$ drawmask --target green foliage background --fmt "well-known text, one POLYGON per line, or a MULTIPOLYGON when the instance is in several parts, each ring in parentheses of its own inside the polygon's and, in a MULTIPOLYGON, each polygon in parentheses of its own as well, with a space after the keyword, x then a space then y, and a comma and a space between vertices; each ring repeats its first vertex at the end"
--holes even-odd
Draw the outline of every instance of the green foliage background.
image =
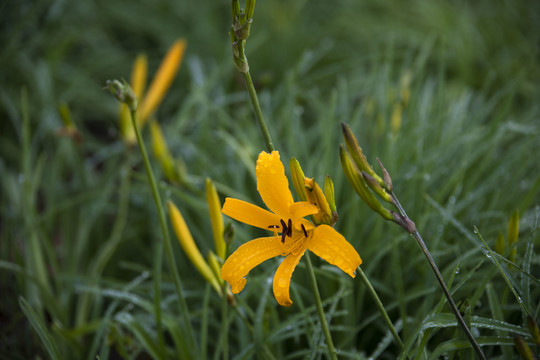
MULTIPOLYGON (((523 305, 537 318, 540 293, 537 225, 540 205, 538 152, 540 148, 540 3, 529 1, 351 1, 320 2, 274 0, 258 2, 247 50, 251 70, 274 143, 285 161, 294 155, 307 175, 322 183, 326 173, 334 179, 340 221, 336 226, 361 254, 364 269, 411 350, 409 356, 469 358, 473 356, 445 307, 439 316, 435 310, 443 295, 414 240, 370 211, 354 193, 342 173, 338 158, 341 121, 350 124, 370 162, 379 157, 392 174, 396 193, 419 228, 455 295, 474 331, 489 358, 517 358, 512 337, 515 332, 533 344, 524 322, 523 305), (517 302, 472 228, 476 226, 493 249, 498 232, 506 235, 509 218, 516 209, 520 214, 520 231, 515 266, 502 265, 524 304, 517 302), (403 108, 401 129, 391 132, 390 121, 395 104, 402 102, 400 81, 410 75, 410 99, 403 108), (424 329, 433 328, 427 345, 421 343, 424 329)), ((172 357, 186 358, 191 350, 185 340, 168 267, 164 266, 162 290, 167 353, 156 348, 153 298, 154 250, 162 235, 138 151, 126 148, 119 137, 117 103, 101 89, 107 79, 128 77, 136 54, 148 54, 151 75, 169 46, 180 36, 188 40, 186 55, 178 76, 157 114, 174 156, 185 161, 190 187, 179 187, 161 181, 164 196, 180 207, 203 254, 214 247, 204 194, 204 178, 213 178, 222 196, 234 196, 262 205, 255 186, 254 161, 264 147, 243 82, 233 67, 229 40, 230 4, 226 1, 7 1, 0 4, 0 204, 0 356, 7 358, 51 357, 81 359, 172 357), (84 138, 81 145, 56 134, 62 125, 57 108, 67 103, 84 138)), ((242 313, 253 323, 251 331, 232 310, 227 314, 228 338, 222 333, 222 300, 206 285, 175 241, 174 249, 198 343, 208 358, 236 358, 265 357, 264 346, 278 358, 325 358, 324 344, 302 262, 293 277, 292 308, 279 308, 272 297, 270 280, 277 265, 275 259, 252 271, 246 289, 238 296, 242 313)), ((342 358, 396 358, 400 353, 363 285, 316 259, 318 280, 334 340, 342 358)), ((237 222, 233 249, 260 233, 237 222)))

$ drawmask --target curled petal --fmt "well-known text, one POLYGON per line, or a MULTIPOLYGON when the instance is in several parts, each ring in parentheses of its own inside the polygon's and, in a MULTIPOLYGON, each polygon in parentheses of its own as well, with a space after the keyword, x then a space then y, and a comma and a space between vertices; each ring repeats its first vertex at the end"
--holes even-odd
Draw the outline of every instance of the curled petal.
POLYGON ((307 242, 307 248, 331 264, 338 267, 352 277, 355 277, 355 270, 362 262, 360 257, 352 245, 340 234, 334 229, 327 225, 321 225, 312 231, 314 232, 307 242))
POLYGON ((236 294, 243 290, 246 283, 245 277, 254 267, 271 258, 282 254, 282 245, 278 237, 264 237, 252 240, 240 246, 224 263, 221 270, 221 278, 230 283, 232 292, 236 294))
POLYGON ((270 210, 278 215, 282 218, 287 218, 289 215, 289 206, 294 202, 289 188, 288 181, 285 175, 284 167, 280 159, 279 153, 275 150, 270 154, 264 151, 259 154, 256 167, 257 189, 264 202, 270 210))
POLYGON ((289 212, 290 216, 292 219, 296 219, 305 217, 309 215, 316 214, 318 211, 318 207, 306 201, 302 201, 304 202, 296 202, 292 204, 289 208, 289 212))
POLYGON ((280 305, 288 307, 293 304, 290 298, 289 291, 292 274, 295 268, 306 251, 305 246, 298 252, 293 252, 288 255, 280 265, 277 270, 274 277, 273 284, 273 289, 274 295, 277 301, 280 305))
POLYGON ((269 230, 269 226, 274 225, 280 225, 280 217, 268 211, 250 203, 240 200, 232 198, 226 198, 222 210, 224 214, 238 221, 257 227, 267 230, 269 230))

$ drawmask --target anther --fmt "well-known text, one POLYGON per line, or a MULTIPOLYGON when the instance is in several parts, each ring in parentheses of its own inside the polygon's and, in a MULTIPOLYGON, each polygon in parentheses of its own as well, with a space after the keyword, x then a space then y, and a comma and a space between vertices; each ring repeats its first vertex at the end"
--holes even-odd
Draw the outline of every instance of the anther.
POLYGON ((281 219, 280 222, 282 226, 282 238, 281 240, 283 244, 285 241, 285 237, 286 237, 288 233, 288 229, 286 224, 285 224, 284 220, 281 219))
POLYGON ((307 232, 303 224, 301 224, 301 227, 304 234, 306 238, 308 237, 307 232))
POLYGON ((292 222, 290 218, 288 221, 288 223, 287 236, 292 237, 292 222))

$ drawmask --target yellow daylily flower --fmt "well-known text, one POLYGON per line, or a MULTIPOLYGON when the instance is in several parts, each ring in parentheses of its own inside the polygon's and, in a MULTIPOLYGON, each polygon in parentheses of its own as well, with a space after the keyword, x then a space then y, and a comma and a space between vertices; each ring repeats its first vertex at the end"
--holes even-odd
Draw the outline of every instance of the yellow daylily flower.
POLYGON ((278 256, 286 256, 276 271, 273 282, 273 292, 278 303, 283 306, 290 306, 292 302, 289 295, 289 290, 292 274, 304 253, 308 249, 331 264, 336 266, 352 277, 355 277, 355 270, 363 262, 355 249, 344 237, 327 224, 317 226, 303 218, 318 212, 317 207, 307 202, 294 202, 279 154, 276 150, 269 154, 263 151, 259 155, 256 168, 257 188, 264 202, 270 211, 238 199, 226 198, 222 212, 235 220, 273 232, 273 236, 257 238, 242 245, 226 260, 221 270, 221 277, 229 283, 234 294, 238 293, 245 287, 247 274, 256 266, 269 259, 278 256))

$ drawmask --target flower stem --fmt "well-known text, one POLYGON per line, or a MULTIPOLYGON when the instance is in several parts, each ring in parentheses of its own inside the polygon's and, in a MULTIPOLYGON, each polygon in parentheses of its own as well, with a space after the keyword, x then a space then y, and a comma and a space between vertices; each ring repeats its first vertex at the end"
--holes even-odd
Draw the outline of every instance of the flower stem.
MULTIPOLYGON (((193 351, 197 348, 196 343, 191 322, 190 323, 188 308, 183 293, 181 281, 174 258, 165 215, 160 194, 158 188, 141 134, 137 124, 136 110, 132 110, 130 113, 138 144, 143 160, 157 210, 164 242, 162 246, 158 243, 156 258, 156 263, 161 265, 162 253, 163 246, 164 247, 170 269, 172 273, 177 295, 189 342, 193 351)), ((160 346, 162 346, 163 354, 165 354, 163 336, 161 324, 161 267, 156 270, 155 278, 156 314, 156 325, 160 346)))
POLYGON ((317 285, 316 279, 313 267, 310 258, 309 253, 306 253, 305 256, 307 267, 308 272, 310 279, 315 302, 322 329, 325 336, 326 341, 329 353, 330 359, 337 360, 337 356, 336 352, 328 325, 325 315, 319 291, 317 285))
MULTIPOLYGON (((482 350, 470 331, 456 305, 435 262, 417 229, 415 231, 411 233, 422 250, 432 269, 436 277, 452 311, 454 314, 458 323, 461 327, 476 353, 480 359, 486 359, 486 358, 482 350)), ((392 190, 391 195, 395 205, 399 212, 405 219, 410 220, 394 192, 392 190)))
POLYGON ((357 271, 360 275, 362 281, 367 288, 381 314, 394 338, 396 342, 402 350, 405 347, 402 341, 394 327, 392 322, 389 317, 382 303, 375 290, 371 284, 369 280, 363 271, 361 267, 357 267, 357 271))
POLYGON ((267 149, 270 152, 274 151, 274 146, 269 132, 264 119, 255 88, 252 81, 249 71, 240 73, 242 74, 248 90, 253 108, 260 128, 262 133, 263 134, 267 149))

